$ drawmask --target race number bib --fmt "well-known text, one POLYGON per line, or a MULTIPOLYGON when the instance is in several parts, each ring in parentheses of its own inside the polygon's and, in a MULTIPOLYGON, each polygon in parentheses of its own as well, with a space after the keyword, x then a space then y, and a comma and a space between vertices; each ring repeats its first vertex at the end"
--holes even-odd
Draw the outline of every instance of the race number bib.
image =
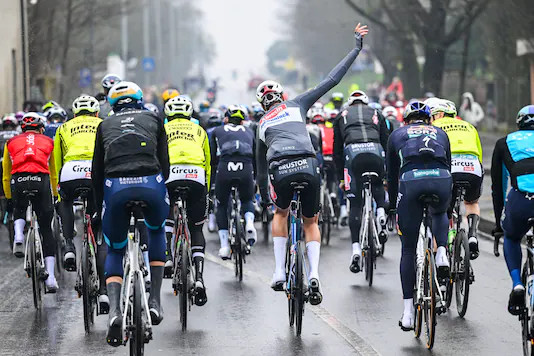
POLYGON ((92 162, 89 160, 82 161, 69 161, 62 167, 60 177, 60 182, 64 182, 69 181, 81 179, 91 179, 91 166, 92 162))
POLYGON ((197 182, 203 185, 207 184, 206 183, 205 170, 201 167, 193 165, 171 165, 169 177, 166 183, 169 183, 178 180, 189 180, 197 182))
POLYGON ((466 154, 464 155, 452 155, 451 173, 467 173, 476 175, 480 177, 482 176, 482 167, 479 160, 477 156, 473 155, 466 154))

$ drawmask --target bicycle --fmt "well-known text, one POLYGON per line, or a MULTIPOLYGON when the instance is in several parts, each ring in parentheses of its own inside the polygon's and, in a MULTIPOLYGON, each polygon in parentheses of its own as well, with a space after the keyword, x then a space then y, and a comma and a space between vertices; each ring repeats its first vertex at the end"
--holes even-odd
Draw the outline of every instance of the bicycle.
POLYGON ((243 264, 246 263, 246 255, 250 253, 249 247, 245 239, 244 221, 243 220, 240 211, 241 206, 240 202, 238 189, 233 185, 230 194, 231 211, 229 219, 229 237, 231 249, 231 256, 234 261, 235 271, 235 275, 241 282, 243 278, 243 264))
POLYGON ((52 231, 54 238, 56 242, 56 269, 59 275, 61 275, 63 268, 63 254, 65 246, 65 240, 62 235, 61 230, 60 218, 58 213, 54 207, 54 213, 52 223, 52 231))
POLYGON ((130 355, 143 355, 144 351, 144 344, 149 342, 152 338, 152 323, 149 310, 144 279, 147 269, 144 265, 144 260, 140 250, 140 232, 135 220, 142 216, 142 210, 147 207, 146 202, 133 200, 126 203, 125 208, 130 211, 130 226, 127 241, 127 251, 126 258, 124 262, 124 274, 121 295, 121 310, 123 314, 122 327, 123 345, 130 344, 130 355))
POLYGON ((195 271, 193 267, 190 240, 190 233, 188 228, 188 224, 186 206, 186 200, 189 193, 189 188, 185 187, 178 187, 174 193, 177 197, 174 207, 174 220, 175 231, 174 229, 175 242, 173 245, 173 278, 172 285, 175 296, 179 295, 179 304, 180 320, 183 332, 187 329, 187 313, 193 303, 193 299, 195 294, 194 288, 195 282, 195 271))
POLYGON ((431 228, 431 216, 429 213, 429 206, 439 201, 438 197, 434 195, 422 195, 419 199, 424 205, 422 226, 423 232, 419 234, 416 252, 416 283, 414 292, 415 320, 415 326, 414 330, 416 338, 420 337, 424 315, 426 342, 426 346, 429 350, 433 348, 435 337, 435 329, 437 322, 436 315, 444 313, 446 309, 441 291, 438 286, 437 271, 433 250, 433 236, 431 228))
POLYGON ((84 226, 82 242, 82 252, 78 268, 77 278, 75 286, 79 298, 82 297, 83 301, 84 326, 86 333, 90 333, 91 324, 94 324, 94 315, 96 309, 96 315, 100 314, 98 303, 99 279, 97 271, 97 263, 96 259, 98 246, 92 226, 90 216, 87 212, 87 201, 90 196, 91 189, 84 187, 75 189, 75 195, 81 197, 83 226, 84 226))
POLYGON ((305 182, 292 182, 291 186, 294 192, 294 198, 291 202, 290 207, 290 237, 288 240, 286 251, 286 286, 285 290, 288 300, 288 313, 290 326, 296 325, 296 335, 300 337, 302 329, 302 319, 304 312, 304 307, 309 298, 308 287, 306 278, 308 270, 305 257, 306 246, 303 238, 302 219, 301 192, 309 185, 305 182))
POLYGON ((8 208, 7 199, 2 199, 1 202, 1 209, 3 218, 2 222, 8 231, 8 235, 9 247, 10 250, 13 249, 14 239, 14 229, 13 212, 8 210, 8 208))
POLYGON ((465 229, 460 226, 463 219, 460 211, 461 205, 464 200, 466 190, 470 184, 469 182, 456 182, 455 185, 459 191, 455 199, 455 203, 452 216, 452 222, 453 229, 449 230, 448 252, 450 267, 451 265, 450 277, 446 285, 446 307, 449 308, 452 302, 453 287, 455 287, 455 291, 457 311, 460 317, 464 317, 466 313, 468 304, 470 284, 474 281, 474 277, 470 263, 470 252, 468 239, 465 229))
POLYGON ((43 290, 46 295, 46 289, 43 282, 48 278, 48 273, 46 270, 44 263, 44 256, 42 248, 42 244, 36 215, 33 209, 32 200, 38 196, 39 190, 24 190, 23 193, 29 200, 30 221, 30 225, 27 232, 25 249, 24 264, 27 275, 32 280, 32 284, 34 307, 39 310, 42 305, 42 298, 43 290))
POLYGON ((265 243, 268 243, 270 234, 269 229, 270 223, 272 219, 273 215, 271 208, 267 206, 262 206, 261 216, 262 228, 264 240, 265 243))
POLYGON ((326 175, 324 175, 321 183, 320 198, 320 205, 321 207, 319 213, 319 227, 321 235, 321 242, 325 244, 325 245, 329 245, 332 227, 335 221, 335 215, 336 217, 335 209, 330 193, 327 182, 326 175))
POLYGON ((362 207, 362 222, 359 233, 360 241, 362 248, 362 257, 360 261, 361 270, 365 269, 365 277, 370 287, 373 283, 374 270, 376 267, 376 257, 383 247, 380 241, 373 205, 373 199, 371 187, 373 179, 378 179, 378 174, 375 172, 363 172, 362 176, 364 180, 362 193, 364 203, 362 207))

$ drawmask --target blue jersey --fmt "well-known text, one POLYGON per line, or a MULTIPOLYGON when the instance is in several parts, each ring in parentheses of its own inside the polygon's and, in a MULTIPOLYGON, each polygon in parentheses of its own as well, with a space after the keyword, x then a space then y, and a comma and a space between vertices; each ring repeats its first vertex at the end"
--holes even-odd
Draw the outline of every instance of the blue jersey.
POLYGON ((255 136, 252 130, 242 125, 227 124, 227 125, 216 127, 212 132, 210 140, 210 150, 212 157, 212 162, 218 159, 225 162, 237 160, 251 162, 254 160, 255 148, 255 136))
POLYGON ((395 202, 397 198, 399 178, 401 174, 411 170, 420 169, 445 169, 450 171, 451 165, 451 153, 449 140, 447 134, 439 128, 420 121, 412 124, 407 125, 396 130, 389 136, 386 162, 388 174, 388 190, 391 202, 395 202))
POLYGON ((48 136, 49 138, 54 139, 57 129, 63 124, 61 123, 49 123, 45 128, 44 135, 48 136))

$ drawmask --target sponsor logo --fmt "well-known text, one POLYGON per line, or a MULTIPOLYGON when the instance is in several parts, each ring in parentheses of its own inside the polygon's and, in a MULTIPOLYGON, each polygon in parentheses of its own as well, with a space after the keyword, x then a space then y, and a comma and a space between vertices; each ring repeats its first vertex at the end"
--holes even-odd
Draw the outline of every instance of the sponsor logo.
POLYGON ((119 178, 119 184, 123 185, 138 184, 142 184, 146 178, 147 177, 123 177, 119 178))
POLYGON ((73 172, 79 173, 86 172, 91 173, 91 168, 90 166, 86 166, 74 165, 73 168, 73 172))
POLYGON ((158 174, 156 177, 156 181, 159 183, 161 183, 163 179, 161 175, 162 174, 158 174))
POLYGON ((171 173, 176 174, 193 174, 198 175, 198 169, 194 167, 188 168, 186 168, 178 166, 175 166, 171 168, 171 173))
POLYGON ((410 138, 418 137, 422 135, 429 136, 434 139, 437 139, 437 130, 435 127, 427 125, 419 125, 417 126, 411 126, 407 129, 407 133, 410 138))
POLYGON ((35 143, 35 138, 34 134, 28 134, 26 137, 26 143, 29 145, 34 145, 35 143))
POLYGON ((226 132, 230 131, 235 132, 241 131, 246 132, 246 130, 244 126, 240 125, 236 126, 230 125, 226 125, 223 127, 226 132))
POLYGON ((281 104, 273 109, 273 110, 264 115, 260 121, 260 125, 261 125, 267 121, 269 121, 273 119, 276 119, 278 114, 287 109, 287 105, 285 104, 281 104))
POLYGON ((276 193, 273 185, 269 183, 270 192, 271 198, 275 203, 277 199, 277 195, 276 193))
POLYGON ((279 171, 286 170, 299 167, 300 168, 307 168, 308 166, 308 164, 307 159, 302 159, 300 160, 299 160, 287 163, 282 165, 278 167, 279 171))
POLYGON ((111 187, 112 185, 112 181, 108 179, 106 179, 105 184, 107 187, 111 187))
POLYGON ((26 176, 24 177, 19 177, 17 178, 17 182, 23 182, 32 181, 41 182, 41 177, 37 176, 26 176))
POLYGON ((439 177, 440 174, 438 169, 432 169, 428 170, 418 170, 414 171, 414 178, 426 177, 430 177, 434 176, 439 177))
POLYGON ((134 117, 128 117, 126 118, 121 120, 122 125, 123 124, 127 123, 131 123, 134 119, 134 117))
POLYGON ((185 174, 185 178, 190 179, 196 179, 198 178, 198 174, 194 173, 187 173, 189 174, 185 174))
POLYGON ((232 171, 234 172, 243 170, 244 166, 242 162, 228 162, 227 169, 228 171, 232 171))

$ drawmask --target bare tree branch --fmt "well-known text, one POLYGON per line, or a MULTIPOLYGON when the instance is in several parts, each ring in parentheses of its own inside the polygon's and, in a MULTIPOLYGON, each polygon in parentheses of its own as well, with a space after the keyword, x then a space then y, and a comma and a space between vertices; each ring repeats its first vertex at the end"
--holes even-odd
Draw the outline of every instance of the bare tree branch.
POLYGON ((447 47, 449 46, 460 38, 461 38, 463 33, 472 26, 475 21, 484 11, 487 7, 493 0, 475 0, 466 3, 466 7, 464 15, 461 15, 452 27, 448 34, 447 33, 442 44, 447 47))
POLYGON ((345 0, 346 3, 355 11, 361 15, 365 17, 370 21, 374 23, 382 28, 388 32, 395 31, 395 30, 391 28, 385 23, 381 20, 374 16, 370 14, 366 11, 357 5, 351 0, 345 0))

